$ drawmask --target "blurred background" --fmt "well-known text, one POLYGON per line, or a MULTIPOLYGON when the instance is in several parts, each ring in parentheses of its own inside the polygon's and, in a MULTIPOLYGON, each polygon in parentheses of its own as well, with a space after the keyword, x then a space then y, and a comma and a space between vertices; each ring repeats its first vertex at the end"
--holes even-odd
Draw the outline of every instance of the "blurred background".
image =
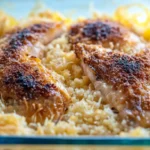
POLYGON ((13 16, 19 18, 17 19, 27 16, 30 11, 39 7, 40 9, 49 8, 52 10, 57 10, 61 12, 66 16, 77 18, 75 17, 79 16, 90 16, 91 12, 94 8, 95 9, 102 13, 112 13, 117 7, 122 5, 136 3, 140 3, 144 4, 148 7, 150 8, 150 1, 148 0, 71 0, 73 1, 67 0, 0 0, 0 10, 3 10, 9 14, 10 14, 13 16))

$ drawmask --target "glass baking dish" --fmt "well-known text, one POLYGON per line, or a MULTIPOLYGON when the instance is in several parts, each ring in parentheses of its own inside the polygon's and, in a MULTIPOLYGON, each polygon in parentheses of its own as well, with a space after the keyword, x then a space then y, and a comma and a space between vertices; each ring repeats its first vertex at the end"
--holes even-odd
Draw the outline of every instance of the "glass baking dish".
MULTIPOLYGON (((121 149, 124 150, 128 148, 129 149, 146 150, 150 149, 150 138, 141 138, 116 137, 108 136, 110 137, 95 136, 97 137, 89 136, 72 137, 62 136, 2 136, 4 135, 0 136, 0 149, 5 149, 9 150, 14 149, 33 149, 37 150, 44 149, 42 150, 53 149, 59 149, 63 150, 72 149, 84 149, 88 150, 89 149, 99 149, 99 148, 103 149, 112 150, 116 149, 117 150, 121 149)), ((75 18, 80 15, 81 16, 90 16, 91 12, 91 9, 95 8, 99 10, 100 12, 104 13, 108 13, 108 14, 114 11, 118 6, 126 4, 136 3, 140 3, 144 4, 149 7, 150 5, 150 1, 148 0, 128 0, 124 1, 116 0, 92 0, 94 1, 88 0, 84 1, 78 0, 73 1, 65 0, 55 0, 51 1, 47 0, 42 0, 44 1, 40 1, 41 2, 53 10, 57 10, 68 16, 71 14, 71 16, 75 18)), ((0 10, 3 10, 16 17, 19 18, 25 17, 31 10, 34 6, 36 2, 40 2, 35 0, 27 0, 23 1, 17 0, 0 0, 0 10)))
POLYGON ((97 136, 98 137, 90 136, 71 137, 61 136, 24 136, 0 136, 0 149, 15 150, 21 149, 26 150, 30 149, 35 150, 49 150, 53 149, 53 150, 57 149, 57 150, 61 149, 62 150, 72 150, 70 149, 77 150, 75 149, 84 150, 91 150, 91 149, 95 150, 99 149, 106 150, 121 150, 119 149, 126 150, 126 149, 133 150, 149 150, 150 146, 150 138, 131 138, 125 137, 127 138, 115 137, 110 137, 112 136, 107 137, 97 136))

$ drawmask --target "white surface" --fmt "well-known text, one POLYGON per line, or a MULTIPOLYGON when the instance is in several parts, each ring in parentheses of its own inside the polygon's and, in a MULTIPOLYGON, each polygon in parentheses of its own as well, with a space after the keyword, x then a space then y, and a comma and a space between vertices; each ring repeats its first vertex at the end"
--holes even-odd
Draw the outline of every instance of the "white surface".
POLYGON ((118 6, 126 4, 139 3, 145 4, 146 6, 150 8, 150 0, 0 0, 0 9, 1 9, 18 18, 21 18, 27 16, 27 15, 32 9, 35 5, 35 4, 39 2, 42 3, 48 8, 59 11, 68 16, 74 16, 72 17, 81 16, 90 16, 89 6, 91 5, 93 6, 101 12, 108 13, 112 13, 118 6))

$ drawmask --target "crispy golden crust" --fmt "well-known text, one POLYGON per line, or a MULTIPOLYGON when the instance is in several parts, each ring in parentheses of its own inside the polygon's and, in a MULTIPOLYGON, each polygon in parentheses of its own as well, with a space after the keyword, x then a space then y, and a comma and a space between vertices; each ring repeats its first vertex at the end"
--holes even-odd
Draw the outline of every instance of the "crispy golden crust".
POLYGON ((149 59, 150 55, 149 51, 145 51, 145 54, 141 55, 138 54, 134 56, 118 52, 109 52, 103 51, 99 52, 95 47, 91 45, 81 44, 77 44, 75 47, 75 51, 78 57, 86 64, 92 69, 96 77, 96 81, 101 80, 105 82, 109 85, 112 85, 114 90, 117 91, 121 90, 124 94, 125 96, 123 100, 121 101, 121 105, 122 105, 131 111, 132 111, 132 114, 130 114, 130 117, 138 121, 141 125, 146 126, 150 126, 149 117, 145 116, 145 112, 150 111, 150 101, 149 86, 148 88, 150 81, 150 61, 149 59), (137 120, 137 116, 141 117, 141 118, 137 120))
POLYGON ((57 122, 60 119, 64 112, 67 108, 69 100, 69 96, 60 88, 56 84, 56 82, 52 76, 50 71, 45 68, 41 63, 39 59, 30 55, 36 44, 41 45, 47 43, 50 39, 55 37, 55 30, 60 30, 60 25, 53 23, 43 23, 39 24, 36 24, 24 29, 20 29, 16 32, 6 35, 2 38, 3 42, 0 45, 0 62, 1 66, 0 71, 0 84, 1 88, 0 90, 3 101, 6 107, 4 110, 6 112, 11 112, 15 111, 19 114, 25 116, 28 122, 36 121, 43 123, 46 118, 50 118, 57 122))
MULTIPOLYGON (((14 63, 5 67, 3 70, 3 74, 2 78, 3 80, 3 84, 4 88, 8 89, 8 91, 12 92, 16 99, 23 99, 21 98, 28 100, 33 99, 37 99, 42 96, 43 97, 47 98, 51 96, 55 93, 56 87, 53 83, 48 83, 48 79, 45 79, 44 74, 45 72, 42 73, 35 64, 28 62, 29 63, 25 63, 17 64, 19 63, 14 63)), ((6 96, 7 98, 7 95, 6 96)))
POLYGON ((84 20, 86 21, 77 24, 71 27, 69 35, 69 41, 71 44, 75 44, 79 42, 81 43, 94 44, 102 44, 107 47, 109 46, 109 42, 113 42, 115 44, 119 42, 123 43, 124 42, 124 35, 126 34, 127 30, 119 24, 118 23, 107 20, 84 20))
POLYGON ((42 23, 40 24, 35 24, 27 28, 23 29, 19 29, 15 32, 12 31, 12 33, 8 34, 1 38, 2 39, 4 39, 3 43, 2 43, 0 48, 2 53, 0 56, 0 62, 3 63, 6 61, 8 62, 11 59, 9 58, 17 59, 17 60, 21 58, 21 59, 24 58, 22 55, 23 52, 26 52, 26 53, 27 56, 29 52, 27 50, 27 53, 25 50, 27 49, 23 49, 24 46, 26 46, 30 47, 34 44, 39 40, 41 40, 43 44, 44 44, 50 41, 50 39, 44 39, 44 36, 47 36, 47 34, 51 34, 51 36, 53 36, 52 34, 55 34, 55 30, 61 30, 61 26, 60 24, 50 23, 42 23))

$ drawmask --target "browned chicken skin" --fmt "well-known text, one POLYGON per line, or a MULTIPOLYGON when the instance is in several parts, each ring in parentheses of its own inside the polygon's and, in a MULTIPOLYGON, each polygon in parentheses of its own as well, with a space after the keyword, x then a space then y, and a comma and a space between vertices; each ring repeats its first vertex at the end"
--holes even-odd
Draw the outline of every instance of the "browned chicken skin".
POLYGON ((112 108, 116 110, 119 114, 122 119, 128 118, 129 122, 146 127, 150 127, 150 58, 150 52, 145 42, 141 40, 138 36, 133 33, 117 23, 109 21, 103 20, 88 20, 74 26, 70 29, 69 40, 77 56, 81 60, 81 64, 85 73, 90 79, 93 83, 96 89, 101 91, 103 98, 112 108))
POLYGON ((122 51, 126 53, 133 54, 138 52, 145 47, 144 43, 142 43, 140 39, 133 33, 128 31, 126 28, 115 22, 107 20, 96 20, 98 21, 90 20, 86 20, 78 24, 72 26, 70 30, 69 41, 73 45, 79 43, 90 44, 94 44, 101 45, 105 48, 109 48, 113 50, 117 50, 122 51))
POLYGON ((62 31, 63 26, 58 23, 43 23, 45 22, 39 24, 35 24, 23 29, 19 29, 15 32, 6 35, 0 39, 0 87, 1 97, 5 105, 4 112, 15 112, 26 117, 27 121, 30 122, 34 121, 42 123, 46 118, 50 118, 54 121, 58 121, 61 117, 67 108, 69 102, 69 98, 68 94, 63 86, 56 80, 54 78, 53 72, 47 69, 41 64, 40 59, 34 56, 40 56, 45 44, 49 42, 54 38, 58 36, 62 31))

